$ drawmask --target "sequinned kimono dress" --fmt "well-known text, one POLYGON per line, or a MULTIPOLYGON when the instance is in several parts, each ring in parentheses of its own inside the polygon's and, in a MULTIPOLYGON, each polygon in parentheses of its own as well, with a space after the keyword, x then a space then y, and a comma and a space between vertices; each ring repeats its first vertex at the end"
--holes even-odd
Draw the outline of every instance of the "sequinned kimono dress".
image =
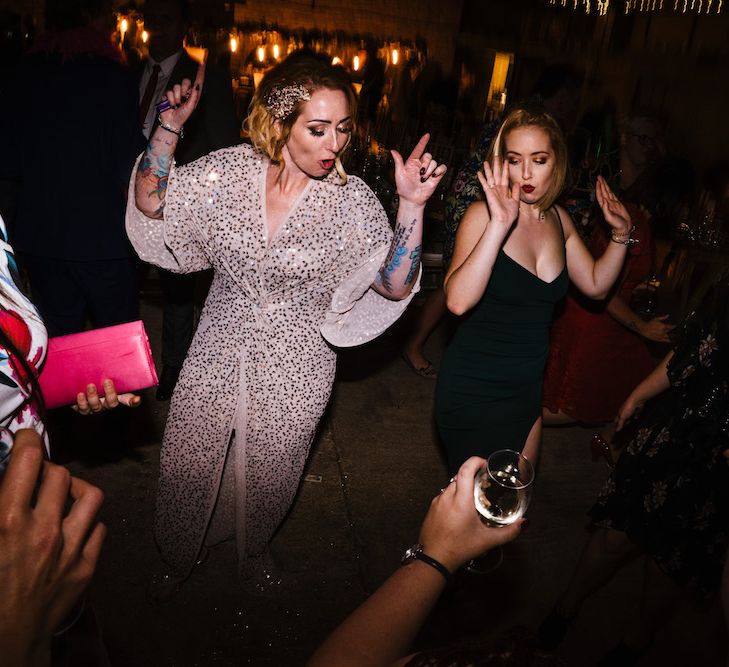
POLYGON ((260 556, 293 501, 316 427, 330 397, 335 371, 335 347, 351 346, 373 339, 399 317, 410 300, 389 301, 369 288, 388 252, 392 234, 386 215, 372 191, 356 176, 342 187, 335 172, 322 181, 311 179, 274 236, 267 241, 265 184, 268 160, 244 145, 215 152, 191 164, 175 168, 170 175, 163 221, 143 217, 134 204, 133 173, 127 217, 128 236, 142 259, 175 272, 190 272, 212 267, 215 276, 172 400, 161 452, 161 471, 154 532, 163 557, 178 575, 188 574, 203 543, 213 543, 234 525, 241 569, 245 574, 247 560, 260 556))

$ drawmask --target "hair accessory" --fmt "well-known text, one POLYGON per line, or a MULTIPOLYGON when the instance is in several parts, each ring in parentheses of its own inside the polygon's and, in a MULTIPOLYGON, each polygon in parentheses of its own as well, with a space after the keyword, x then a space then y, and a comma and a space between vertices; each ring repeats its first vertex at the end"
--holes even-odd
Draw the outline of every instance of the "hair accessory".
POLYGON ((288 84, 274 87, 264 100, 268 112, 278 120, 283 120, 291 114, 297 104, 301 101, 310 101, 311 95, 307 89, 300 84, 288 84))

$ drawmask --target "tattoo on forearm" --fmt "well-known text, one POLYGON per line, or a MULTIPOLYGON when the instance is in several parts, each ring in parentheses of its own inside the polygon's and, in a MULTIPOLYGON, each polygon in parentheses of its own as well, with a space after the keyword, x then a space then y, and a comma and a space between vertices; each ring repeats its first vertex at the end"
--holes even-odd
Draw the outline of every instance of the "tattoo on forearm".
POLYGON ((414 280, 417 273, 420 262, 422 251, 422 246, 418 245, 410 254, 411 266, 409 271, 404 282, 404 285, 409 285, 414 280))
POLYGON ((402 262, 404 257, 408 254, 407 242, 412 233, 417 221, 413 219, 408 228, 398 224, 396 227, 395 233, 391 247, 380 274, 382 283, 388 290, 392 290, 391 276, 398 269, 402 262))
POLYGON ((168 184, 168 180, 172 159, 170 155, 154 155, 151 141, 140 163, 139 169, 144 179, 148 181, 153 186, 148 192, 148 197, 155 197, 160 201, 164 201, 168 184))

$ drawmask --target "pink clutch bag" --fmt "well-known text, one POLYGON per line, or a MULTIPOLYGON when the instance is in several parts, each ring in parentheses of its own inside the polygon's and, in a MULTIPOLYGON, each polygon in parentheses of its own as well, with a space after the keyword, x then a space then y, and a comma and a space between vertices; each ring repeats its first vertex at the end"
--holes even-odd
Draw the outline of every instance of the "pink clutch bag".
POLYGON ((46 407, 53 408, 76 403, 77 393, 86 391, 88 383, 94 383, 103 397, 102 381, 106 379, 112 379, 118 393, 131 392, 157 385, 158 380, 147 335, 142 320, 49 339, 46 360, 39 379, 46 407))

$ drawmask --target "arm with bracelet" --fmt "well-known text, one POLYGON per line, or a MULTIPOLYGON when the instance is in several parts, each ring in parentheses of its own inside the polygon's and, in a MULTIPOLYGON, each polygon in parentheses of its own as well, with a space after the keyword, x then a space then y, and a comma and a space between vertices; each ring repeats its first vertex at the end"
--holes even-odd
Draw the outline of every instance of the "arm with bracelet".
POLYGON ((394 574, 339 626, 319 648, 308 663, 308 667, 381 667, 385 665, 404 664, 412 642, 447 584, 451 574, 468 561, 499 545, 504 544, 518 537, 525 520, 500 528, 487 527, 480 519, 474 506, 474 478, 485 462, 482 458, 471 457, 461 467, 452 482, 433 500, 421 528, 418 544, 407 550, 402 565, 394 574))
POLYGON ((166 99, 160 106, 159 123, 145 150, 135 178, 135 202, 138 209, 148 217, 160 219, 163 217, 167 183, 177 143, 184 133, 184 124, 193 113, 200 99, 205 75, 205 64, 200 62, 195 82, 185 79, 166 93, 166 99))

